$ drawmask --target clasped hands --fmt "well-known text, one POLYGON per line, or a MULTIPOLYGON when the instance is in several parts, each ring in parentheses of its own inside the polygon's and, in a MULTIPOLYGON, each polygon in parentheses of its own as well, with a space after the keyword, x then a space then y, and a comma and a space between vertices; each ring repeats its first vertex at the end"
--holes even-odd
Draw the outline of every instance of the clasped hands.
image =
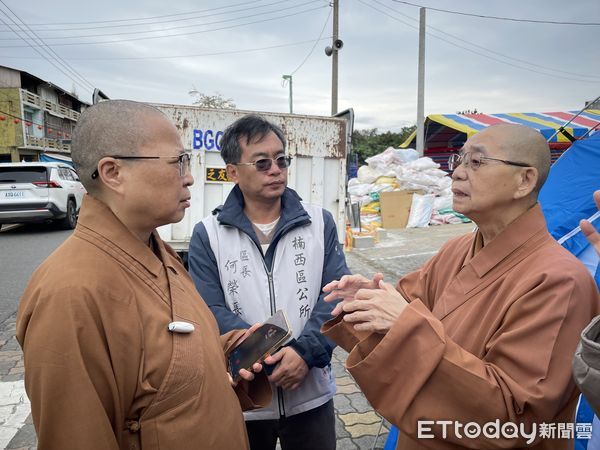
MULTIPOLYGON (((345 275, 340 280, 332 281, 323 287, 323 292, 327 294, 323 299, 328 302, 341 300, 332 311, 332 315, 336 316, 344 312, 343 320, 352 324, 355 330, 360 331, 383 333, 387 332, 408 304, 402 295, 390 284, 383 281, 382 273, 378 273, 370 280, 361 275, 345 275)), ((295 389, 301 384, 308 372, 308 367, 300 355, 292 347, 285 347, 265 359, 266 364, 278 364, 272 374, 268 377, 271 382, 284 389, 295 389)), ((261 371, 263 366, 259 363, 255 363, 251 371, 241 369, 240 374, 242 378, 248 381, 254 379, 254 374, 261 371)), ((248 330, 240 342, 254 332, 261 324, 255 324, 248 330)))
POLYGON ((330 302, 341 299, 332 312, 332 316, 337 316, 344 311, 343 321, 353 324, 354 330, 361 331, 383 333, 387 332, 408 304, 402 295, 390 284, 383 281, 382 273, 378 273, 370 280, 361 275, 345 275, 339 280, 333 281, 325 286, 322 291, 329 295, 324 296, 325 301, 330 302))

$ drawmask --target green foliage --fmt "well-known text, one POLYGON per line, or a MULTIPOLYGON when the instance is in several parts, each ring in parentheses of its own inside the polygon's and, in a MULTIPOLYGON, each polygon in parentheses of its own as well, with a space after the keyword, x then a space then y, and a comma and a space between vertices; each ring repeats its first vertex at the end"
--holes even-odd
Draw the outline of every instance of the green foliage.
POLYGON ((378 154, 384 151, 389 147, 398 148, 416 128, 416 124, 411 126, 403 127, 399 133, 392 132, 388 131, 380 134, 377 129, 355 130, 352 136, 352 142, 353 152, 358 155, 359 165, 362 165, 368 157, 378 154))

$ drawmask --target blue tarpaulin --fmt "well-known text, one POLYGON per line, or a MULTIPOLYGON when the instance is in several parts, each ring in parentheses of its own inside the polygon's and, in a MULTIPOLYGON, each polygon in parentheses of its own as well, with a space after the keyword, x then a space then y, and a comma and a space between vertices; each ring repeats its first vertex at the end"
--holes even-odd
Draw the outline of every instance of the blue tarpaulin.
MULTIPOLYGON (((600 132, 597 132, 588 139, 577 141, 564 153, 552 167, 547 181, 541 191, 539 199, 549 230, 555 239, 583 262, 600 287, 600 278, 599 257, 579 228, 580 219, 589 219, 598 229, 600 223, 598 211, 593 198, 594 191, 600 189, 600 132)), ((575 450, 585 450, 600 449, 600 422, 582 396, 579 403, 576 418, 578 424, 593 424, 591 439, 576 439, 575 450)))
MULTIPOLYGON (((581 260, 595 277, 597 274, 598 256, 578 228, 579 220, 591 218, 597 211, 593 198, 593 192, 600 188, 600 131, 587 139, 575 142, 557 161, 552 167, 547 181, 540 192, 539 201, 545 216, 550 233, 567 249, 581 260)), ((594 223, 598 227, 600 220, 596 219, 594 223)))
POLYGON ((65 163, 70 165, 73 166, 73 164, 72 159, 68 156, 61 155, 57 154, 47 153, 42 153, 39 158, 41 162, 56 162, 65 163))

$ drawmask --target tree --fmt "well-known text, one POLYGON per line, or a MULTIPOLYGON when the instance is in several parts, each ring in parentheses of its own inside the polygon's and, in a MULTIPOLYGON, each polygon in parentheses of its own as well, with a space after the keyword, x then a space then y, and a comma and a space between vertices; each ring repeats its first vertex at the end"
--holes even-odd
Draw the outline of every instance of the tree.
POLYGON ((376 128, 363 130, 354 130, 352 137, 352 144, 353 150, 358 156, 359 164, 363 164, 368 157, 378 154, 384 151, 389 147, 398 148, 416 128, 416 124, 411 126, 403 127, 399 133, 392 132, 388 131, 380 134, 376 128))
POLYGON ((187 93, 194 98, 193 104, 204 108, 227 109, 235 109, 236 105, 232 98, 225 98, 221 93, 217 92, 213 95, 206 94, 199 91, 193 86, 191 90, 187 93))

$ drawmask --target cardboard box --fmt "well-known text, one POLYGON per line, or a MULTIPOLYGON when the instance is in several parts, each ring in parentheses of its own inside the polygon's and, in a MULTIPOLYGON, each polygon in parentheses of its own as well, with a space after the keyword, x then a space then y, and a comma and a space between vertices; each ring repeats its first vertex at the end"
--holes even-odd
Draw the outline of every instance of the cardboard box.
POLYGON ((382 227, 386 229, 392 229, 405 228, 408 222, 413 196, 414 193, 422 194, 422 191, 407 190, 384 192, 380 193, 380 203, 382 222, 382 227))

